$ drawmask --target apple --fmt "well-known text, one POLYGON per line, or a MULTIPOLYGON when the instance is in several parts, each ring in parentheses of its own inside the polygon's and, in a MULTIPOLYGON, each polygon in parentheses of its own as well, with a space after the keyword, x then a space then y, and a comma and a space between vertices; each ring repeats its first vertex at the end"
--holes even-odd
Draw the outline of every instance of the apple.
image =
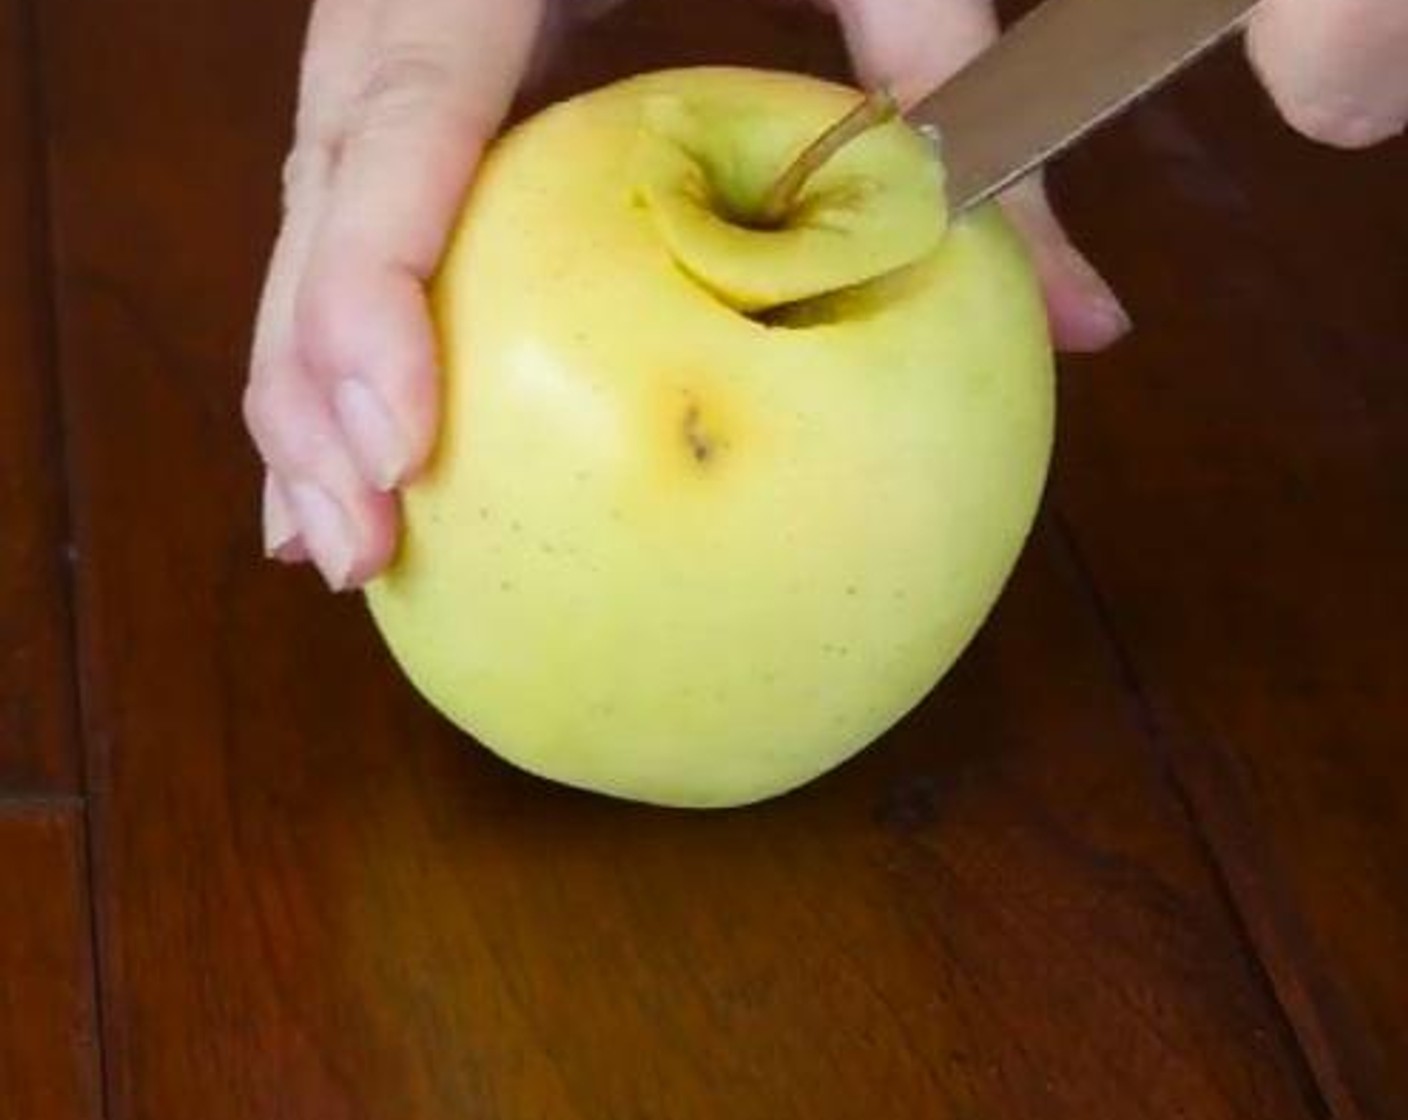
POLYGON ((931 143, 899 118, 878 124, 846 143, 800 184, 784 213, 762 221, 765 197, 797 153, 858 103, 856 90, 801 75, 712 67, 645 74, 554 105, 510 131, 489 151, 430 291, 443 364, 443 419, 433 463, 405 492, 403 537, 393 565, 366 589, 370 611, 394 658, 427 700, 484 746, 531 774, 614 797, 682 807, 737 807, 805 785, 874 742, 934 688, 987 617, 1026 541, 1044 486, 1053 435, 1053 359, 1037 283, 1020 243, 994 208, 946 219, 941 163, 931 143))

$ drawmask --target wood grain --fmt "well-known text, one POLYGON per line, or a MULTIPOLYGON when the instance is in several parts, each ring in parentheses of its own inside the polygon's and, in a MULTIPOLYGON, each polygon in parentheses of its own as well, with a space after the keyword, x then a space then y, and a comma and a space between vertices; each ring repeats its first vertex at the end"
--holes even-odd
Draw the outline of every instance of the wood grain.
POLYGON ((5 363, 0 375, 0 792, 73 792, 80 780, 73 732, 68 620, 62 584, 63 490, 56 436, 57 408, 48 354, 47 271, 40 147, 35 129, 34 52, 27 15, 21 0, 0 0, 0 352, 5 363))
POLYGON ((1140 332, 1107 361, 1067 374, 1065 451, 1057 500, 1146 699, 1151 718, 1338 1116, 1397 1117, 1408 1113, 1408 695, 1402 687, 1408 655, 1408 226, 1402 204, 1408 143, 1354 155, 1314 148, 1281 128, 1233 52, 1226 51, 1187 82, 1073 157, 1059 179, 1072 219, 1132 299, 1140 332))
MULTIPOLYGON (((1172 1116, 1289 1118, 1318 1115, 1319 1101, 1082 595, 1082 575, 1058 532, 1044 524, 992 625, 944 689, 869 756, 800 794, 756 810, 708 816, 645 811, 566 792, 503 768, 445 728, 397 676, 356 601, 323 596, 312 580, 258 563, 255 472, 237 418, 249 319, 273 222, 299 30, 295 11, 278 1, 151 0, 115 23, 99 0, 61 0, 44 6, 61 266, 61 324, 82 547, 83 667, 92 744, 111 1111, 114 1120, 340 1118, 855 1117, 1172 1116)), ((812 20, 757 7, 654 4, 591 38, 560 87, 690 56, 821 61, 837 53, 812 20)))
POLYGON ((0 1096, 5 1116, 25 1120, 97 1120, 101 1113, 89 913, 83 851, 83 819, 77 805, 47 805, 0 801, 0 1096))

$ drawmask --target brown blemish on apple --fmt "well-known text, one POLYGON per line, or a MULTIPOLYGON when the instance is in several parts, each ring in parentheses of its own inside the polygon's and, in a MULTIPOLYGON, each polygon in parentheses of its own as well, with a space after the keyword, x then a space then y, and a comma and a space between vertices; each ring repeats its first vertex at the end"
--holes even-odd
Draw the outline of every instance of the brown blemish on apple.
POLYGON ((695 394, 685 390, 683 403, 678 422, 678 434, 691 461, 699 470, 708 470, 728 446, 727 440, 722 437, 712 414, 707 415, 701 402, 695 394))
MULTIPOLYGON (((677 492, 682 485, 702 495, 713 490, 740 467, 741 437, 753 430, 746 424, 747 412, 738 407, 733 388, 726 379, 705 369, 686 369, 660 376, 658 386, 645 403, 649 411, 642 419, 650 428, 651 453, 658 468, 649 475, 652 485, 663 487, 662 492, 677 492)), ((751 458, 755 443, 751 437, 747 443, 751 458)))
POLYGON ((712 458, 716 450, 715 443, 703 426, 700 407, 696 401, 690 400, 686 405, 682 422, 682 433, 687 447, 695 462, 703 466, 712 458))

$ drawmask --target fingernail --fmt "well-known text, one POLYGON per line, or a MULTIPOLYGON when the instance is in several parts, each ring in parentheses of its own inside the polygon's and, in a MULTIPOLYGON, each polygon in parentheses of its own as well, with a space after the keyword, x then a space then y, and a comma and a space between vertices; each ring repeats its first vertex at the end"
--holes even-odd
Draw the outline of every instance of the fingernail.
POLYGON ((288 487, 288 497, 296 515, 302 538, 314 562, 331 590, 339 592, 347 589, 353 562, 353 543, 348 521, 340 506, 325 490, 313 484, 300 482, 288 487))
POLYGON ((272 476, 265 476, 262 507, 263 547, 266 558, 281 559, 298 540, 298 526, 296 517, 283 493, 283 489, 272 476))
POLYGON ((351 443, 362 470, 368 474, 370 482, 381 491, 389 492, 399 484, 409 466, 408 443, 378 394, 362 382, 354 379, 344 379, 334 388, 334 405, 340 424, 351 443))

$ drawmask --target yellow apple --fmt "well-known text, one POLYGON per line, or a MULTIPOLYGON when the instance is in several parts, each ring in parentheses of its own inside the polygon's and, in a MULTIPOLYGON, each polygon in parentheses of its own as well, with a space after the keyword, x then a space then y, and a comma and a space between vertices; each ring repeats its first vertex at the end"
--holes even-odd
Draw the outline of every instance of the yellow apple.
POLYGON ((508 133, 488 154, 431 291, 444 362, 443 423, 433 464, 404 494, 404 532, 396 561, 367 591, 371 611, 397 662, 430 703, 482 744, 530 773, 605 794, 669 806, 711 807, 747 804, 801 786, 872 743, 935 687, 991 610, 1029 533, 1047 473, 1053 426, 1052 354, 1035 279, 1018 241, 994 209, 946 221, 941 167, 930 144, 900 119, 880 125, 846 145, 808 181, 783 224, 758 229, 752 218, 769 186, 800 149, 857 102, 856 91, 800 75, 707 67, 644 75, 556 105, 508 133))

